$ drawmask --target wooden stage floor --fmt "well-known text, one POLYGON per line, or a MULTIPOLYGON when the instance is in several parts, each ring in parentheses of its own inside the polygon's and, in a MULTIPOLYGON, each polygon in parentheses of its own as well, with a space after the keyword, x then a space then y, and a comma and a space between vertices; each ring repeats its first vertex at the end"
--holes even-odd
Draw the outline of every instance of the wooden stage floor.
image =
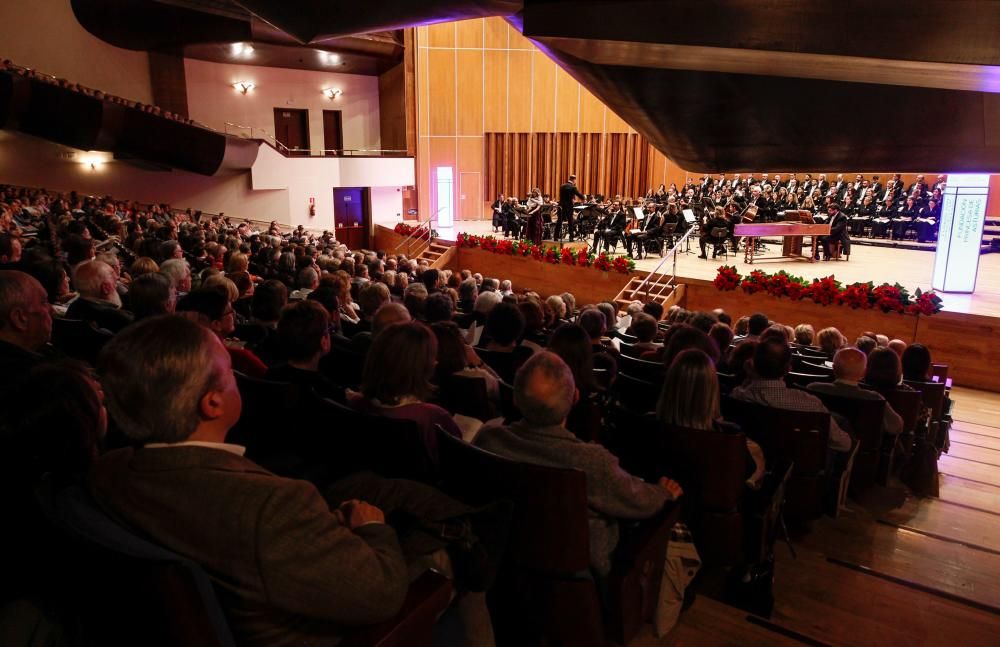
MULTIPOLYGON (((691 253, 678 255, 677 272, 680 277, 709 280, 714 279, 718 267, 723 264, 734 265, 742 275, 757 268, 770 272, 782 270, 807 279, 820 278, 833 274, 839 280, 845 283, 865 281, 899 283, 912 292, 918 287, 925 291, 931 287, 934 257, 933 252, 854 245, 850 261, 811 262, 796 260, 760 260, 751 265, 744 263, 742 254, 730 255, 728 259, 700 259, 697 239, 691 241, 691 253)), ((986 254, 981 256, 976 292, 972 295, 954 294, 943 294, 944 308, 948 311, 1000 317, 1000 254, 986 254)), ((453 228, 438 228, 441 239, 454 240, 458 232, 482 235, 493 233, 490 221, 458 221, 453 228)), ((661 260, 655 255, 637 262, 637 268, 641 270, 654 270, 661 260)), ((780 245, 770 244, 770 253, 780 252, 780 245)))

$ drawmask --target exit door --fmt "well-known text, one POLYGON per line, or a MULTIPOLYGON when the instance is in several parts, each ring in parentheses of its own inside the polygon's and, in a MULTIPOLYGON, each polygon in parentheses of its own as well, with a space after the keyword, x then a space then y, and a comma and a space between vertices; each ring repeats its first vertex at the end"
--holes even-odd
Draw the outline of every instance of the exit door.
POLYGON ((369 247, 370 215, 370 190, 366 188, 334 188, 333 192, 334 210, 334 223, 337 240, 353 250, 369 247))
POLYGON ((295 156, 306 156, 310 154, 310 148, 308 122, 308 109, 274 108, 275 136, 278 141, 289 149, 287 154, 295 156))

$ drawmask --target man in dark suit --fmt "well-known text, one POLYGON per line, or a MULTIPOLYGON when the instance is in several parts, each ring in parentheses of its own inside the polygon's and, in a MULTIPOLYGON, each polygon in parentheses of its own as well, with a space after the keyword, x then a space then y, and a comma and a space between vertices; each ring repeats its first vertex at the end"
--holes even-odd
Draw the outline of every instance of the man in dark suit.
POLYGON ((9 409, 4 403, 4 398, 10 394, 14 385, 24 378, 31 369, 43 361, 42 351, 50 340, 52 327, 51 309, 44 288, 37 280, 23 272, 11 270, 0 270, 0 365, 3 369, 0 373, 0 421, 9 409))
POLYGON ((115 333, 133 322, 132 313, 122 309, 122 302, 116 288, 116 281, 113 270, 110 266, 100 260, 89 260, 78 265, 73 275, 73 283, 80 295, 67 309, 66 318, 81 320, 115 333))
POLYGON ((555 238, 557 241, 561 240, 563 222, 568 223, 567 234, 572 241, 576 234, 574 204, 576 199, 582 201, 586 198, 578 191, 576 184, 576 175, 570 175, 566 183, 561 186, 559 192, 559 213, 555 233, 555 238))
MULTIPOLYGON (((422 512, 409 518, 440 520, 439 527, 466 508, 437 492, 435 500, 421 495, 432 489, 420 484, 382 479, 362 473, 331 484, 324 498, 312 483, 276 476, 243 456, 245 448, 225 442, 227 434, 241 416, 242 401, 225 348, 213 332, 181 316, 166 316, 143 320, 114 337, 102 353, 101 373, 107 408, 133 446, 104 454, 88 474, 88 486, 95 500, 113 517, 166 548, 201 565, 221 593, 220 598, 239 644, 256 645, 330 644, 348 628, 387 620, 400 610, 411 576, 395 530, 385 523, 384 509, 362 501, 395 498, 422 504, 422 512)), ((400 503, 403 513, 421 509, 400 503)))
POLYGON ((840 242, 843 250, 847 250, 850 243, 847 229, 849 222, 847 215, 841 211, 839 203, 834 201, 829 204, 827 208, 827 212, 829 217, 827 222, 831 225, 831 232, 829 236, 823 236, 819 237, 819 244, 814 252, 814 258, 819 260, 819 247, 822 246, 824 253, 824 260, 828 260, 832 257, 833 245, 840 242))

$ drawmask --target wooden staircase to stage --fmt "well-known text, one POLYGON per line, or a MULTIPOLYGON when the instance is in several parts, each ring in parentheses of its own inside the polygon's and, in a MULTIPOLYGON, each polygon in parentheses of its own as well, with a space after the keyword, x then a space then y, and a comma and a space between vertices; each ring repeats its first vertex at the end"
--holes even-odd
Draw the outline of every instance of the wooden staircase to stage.
POLYGON ((427 260, 431 268, 438 269, 447 267, 456 249, 454 243, 450 241, 444 241, 436 237, 415 257, 418 261, 423 260, 427 260))
POLYGON ((620 311, 625 311, 630 303, 637 301, 644 304, 652 302, 661 304, 665 311, 671 306, 677 304, 683 299, 685 286, 677 282, 676 269, 677 254, 695 229, 691 227, 662 258, 656 268, 644 277, 632 276, 613 301, 620 311), (662 271, 668 260, 671 264, 669 273, 662 271))

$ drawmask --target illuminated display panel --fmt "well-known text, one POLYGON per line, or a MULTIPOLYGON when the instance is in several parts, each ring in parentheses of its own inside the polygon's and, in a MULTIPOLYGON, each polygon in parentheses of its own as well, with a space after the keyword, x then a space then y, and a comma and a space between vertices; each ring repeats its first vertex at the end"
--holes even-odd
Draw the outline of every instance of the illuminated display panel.
POLYGON ((949 174, 943 200, 932 282, 932 286, 936 291, 974 293, 978 271, 981 243, 987 206, 989 174, 949 174))

